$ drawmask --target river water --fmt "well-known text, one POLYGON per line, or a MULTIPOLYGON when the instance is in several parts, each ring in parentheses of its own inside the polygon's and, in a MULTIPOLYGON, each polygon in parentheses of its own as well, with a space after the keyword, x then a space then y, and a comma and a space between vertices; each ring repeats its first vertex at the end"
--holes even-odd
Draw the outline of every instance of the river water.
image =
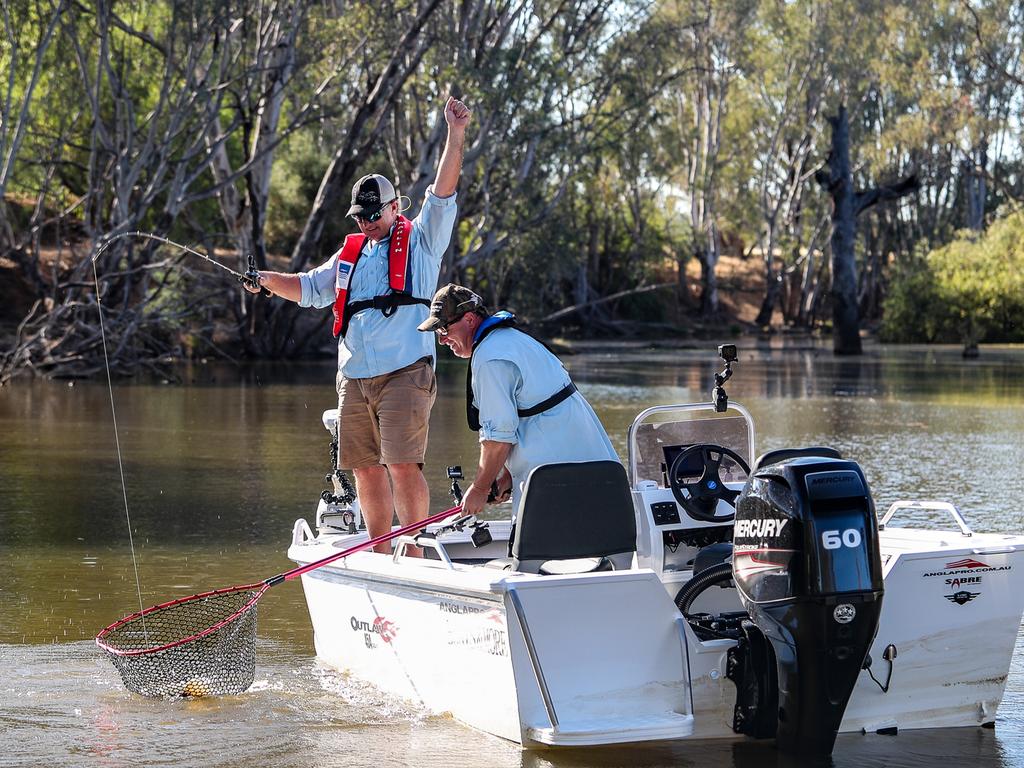
MULTIPOLYGON (((293 582, 270 591, 260 602, 257 683, 243 696, 179 701, 148 700, 129 694, 91 639, 106 624, 146 604, 268 577, 292 567, 284 556, 296 517, 311 519, 329 462, 329 439, 319 415, 333 404, 333 364, 329 362, 243 368, 197 364, 181 372, 181 381, 119 384, 113 394, 139 583, 135 581, 108 389, 105 382, 15 382, 0 393, 0 765, 136 766, 696 766, 788 766, 770 745, 752 742, 663 744, 638 747, 532 752, 393 699, 317 664, 301 588, 293 582)), ((955 501, 976 530, 1020 532, 1024 525, 1024 349, 985 349, 980 359, 964 362, 955 349, 873 348, 860 360, 836 360, 827 351, 776 345, 743 347, 728 391, 752 412, 757 422, 757 452, 793 445, 830 444, 863 465, 880 511, 897 498, 937 498, 955 501)), ((626 429, 636 413, 647 405, 707 399, 719 361, 710 350, 619 349, 606 345, 563 358, 581 389, 598 411, 623 458, 626 429)), ((840 766, 1024 766, 1024 638, 1020 634, 995 730, 973 728, 840 737, 831 765, 840 766)), ((449 506, 445 465, 460 463, 471 473, 477 459, 475 437, 464 425, 464 363, 444 358, 439 367, 439 396, 431 421, 430 481, 433 511, 449 506)), ((918 522, 949 523, 925 514, 918 522)))

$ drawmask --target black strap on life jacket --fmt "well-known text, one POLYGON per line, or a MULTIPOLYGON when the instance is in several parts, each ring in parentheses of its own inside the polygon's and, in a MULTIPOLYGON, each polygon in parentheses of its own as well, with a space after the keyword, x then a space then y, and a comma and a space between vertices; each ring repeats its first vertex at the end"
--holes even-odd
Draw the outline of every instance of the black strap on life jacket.
MULTIPOLYGON (((467 369, 466 390, 467 421, 470 429, 478 432, 481 427, 479 419, 479 409, 473 405, 472 378, 472 357, 480 343, 492 332, 500 328, 512 328, 532 338, 547 349, 547 345, 529 333, 517 326, 513 316, 502 320, 488 327, 473 343, 469 364, 467 369)), ((517 415, 521 418, 537 415, 553 408, 565 400, 578 390, 571 380, 567 385, 546 399, 527 409, 517 409, 517 415)))
POLYGON ((387 294, 376 296, 370 299, 347 302, 345 306, 342 335, 344 335, 352 316, 366 309, 376 309, 381 311, 384 317, 391 317, 398 307, 421 304, 430 308, 431 300, 415 297, 411 293, 394 291, 387 294))

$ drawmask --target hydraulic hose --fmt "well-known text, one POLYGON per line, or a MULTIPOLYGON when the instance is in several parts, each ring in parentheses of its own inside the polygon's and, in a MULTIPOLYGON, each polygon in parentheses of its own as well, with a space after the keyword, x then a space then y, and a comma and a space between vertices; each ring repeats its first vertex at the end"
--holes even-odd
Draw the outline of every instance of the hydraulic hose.
POLYGON ((732 578, 732 563, 724 562, 704 569, 692 577, 676 594, 674 601, 680 612, 685 616, 689 615, 689 609, 698 596, 711 586, 718 583, 732 578))

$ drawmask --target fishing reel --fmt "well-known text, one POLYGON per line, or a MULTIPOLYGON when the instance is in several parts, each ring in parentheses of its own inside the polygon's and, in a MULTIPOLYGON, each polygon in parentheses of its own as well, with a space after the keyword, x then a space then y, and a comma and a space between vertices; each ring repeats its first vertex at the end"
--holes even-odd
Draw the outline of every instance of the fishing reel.
POLYGON ((245 273, 237 279, 257 292, 261 295, 269 297, 273 295, 271 291, 260 284, 259 279, 260 275, 256 267, 255 257, 252 253, 247 256, 248 262, 248 267, 245 273))

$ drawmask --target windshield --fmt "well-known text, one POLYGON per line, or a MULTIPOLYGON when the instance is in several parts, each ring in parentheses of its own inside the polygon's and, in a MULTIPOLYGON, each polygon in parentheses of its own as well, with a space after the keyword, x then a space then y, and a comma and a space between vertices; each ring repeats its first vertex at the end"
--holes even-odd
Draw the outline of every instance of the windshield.
MULTIPOLYGON (((744 417, 729 415, 720 416, 703 414, 699 417, 678 419, 679 414, 669 414, 675 419, 656 423, 644 423, 637 428, 635 433, 636 459, 636 475, 633 482, 648 480, 664 486, 666 466, 682 449, 698 443, 713 444, 728 448, 739 454, 749 466, 751 459, 751 448, 747 422, 744 417)), ((746 474, 731 458, 723 456, 720 475, 724 482, 745 482, 746 474)), ((695 456, 682 469, 684 478, 687 466, 699 475, 699 469, 702 465, 699 457, 695 456)))

